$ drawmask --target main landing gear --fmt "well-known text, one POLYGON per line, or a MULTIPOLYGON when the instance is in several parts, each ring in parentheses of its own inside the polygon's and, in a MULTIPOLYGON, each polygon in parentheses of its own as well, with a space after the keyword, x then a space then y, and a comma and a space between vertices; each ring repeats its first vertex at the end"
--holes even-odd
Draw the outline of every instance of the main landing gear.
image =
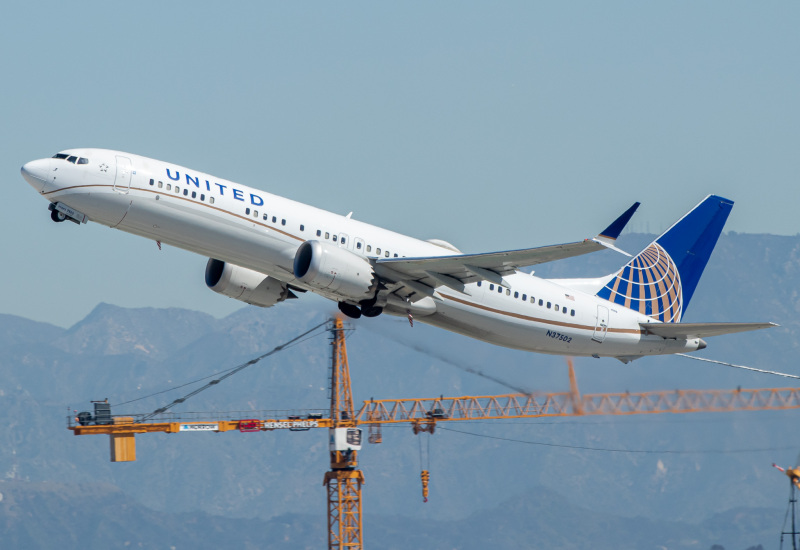
POLYGON ((357 306, 349 304, 345 302, 338 302, 338 307, 341 312, 348 317, 355 319, 361 318, 362 312, 357 306))
POLYGON ((374 300, 365 300, 360 303, 360 307, 344 302, 339 302, 338 305, 339 310, 345 315, 351 318, 356 319, 360 318, 363 314, 364 317, 377 317, 383 312, 383 308, 375 305, 376 301, 374 300))

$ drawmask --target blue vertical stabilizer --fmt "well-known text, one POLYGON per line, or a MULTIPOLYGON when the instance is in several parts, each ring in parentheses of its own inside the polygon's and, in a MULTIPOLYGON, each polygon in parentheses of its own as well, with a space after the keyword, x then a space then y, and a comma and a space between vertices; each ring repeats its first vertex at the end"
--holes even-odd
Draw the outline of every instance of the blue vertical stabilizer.
POLYGON ((691 299, 704 269, 716 244, 733 205, 733 201, 711 194, 677 222, 625 266, 598 292, 597 296, 652 317, 663 322, 679 322, 691 299))

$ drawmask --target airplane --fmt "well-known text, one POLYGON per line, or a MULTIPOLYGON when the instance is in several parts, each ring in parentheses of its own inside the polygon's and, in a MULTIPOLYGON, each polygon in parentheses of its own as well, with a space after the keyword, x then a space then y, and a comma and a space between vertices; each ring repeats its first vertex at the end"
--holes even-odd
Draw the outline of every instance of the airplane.
POLYGON ((181 166, 119 151, 90 148, 64 150, 51 157, 30 161, 21 168, 22 177, 48 201, 52 221, 83 223, 91 221, 209 257, 204 276, 210 290, 252 305, 268 307, 310 291, 336 302, 341 312, 351 318, 372 317, 385 313, 415 320, 504 347, 548 354, 615 358, 626 363, 644 356, 691 352, 708 346, 702 338, 776 326, 772 323, 684 323, 680 322, 734 203, 720 196, 709 195, 615 273, 600 278, 544 279, 522 272, 521 268, 606 249, 618 250, 614 243, 640 203, 634 204, 593 239, 542 247, 466 255, 450 243, 436 239, 424 241, 343 216, 181 166))

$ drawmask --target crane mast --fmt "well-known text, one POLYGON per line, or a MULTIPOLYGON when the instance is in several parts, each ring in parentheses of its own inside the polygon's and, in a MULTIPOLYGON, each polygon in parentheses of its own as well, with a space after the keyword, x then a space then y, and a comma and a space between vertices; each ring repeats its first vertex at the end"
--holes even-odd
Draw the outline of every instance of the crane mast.
POLYGON ((325 475, 323 484, 327 487, 328 548, 334 550, 363 548, 362 529, 362 486, 364 482, 363 472, 358 469, 357 454, 361 447, 361 431, 355 418, 343 323, 338 317, 333 321, 332 334, 332 351, 331 394, 329 439, 330 443, 330 469, 325 475))

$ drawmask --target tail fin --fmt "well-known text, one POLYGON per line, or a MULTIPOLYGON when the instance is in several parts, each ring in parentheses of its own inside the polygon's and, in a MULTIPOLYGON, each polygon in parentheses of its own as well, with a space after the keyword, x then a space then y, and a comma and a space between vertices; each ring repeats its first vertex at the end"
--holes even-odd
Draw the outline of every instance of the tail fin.
POLYGON ((663 322, 679 322, 689 303, 733 205, 733 201, 714 195, 709 195, 700 203, 615 274, 597 294, 597 296, 644 314, 663 322))

